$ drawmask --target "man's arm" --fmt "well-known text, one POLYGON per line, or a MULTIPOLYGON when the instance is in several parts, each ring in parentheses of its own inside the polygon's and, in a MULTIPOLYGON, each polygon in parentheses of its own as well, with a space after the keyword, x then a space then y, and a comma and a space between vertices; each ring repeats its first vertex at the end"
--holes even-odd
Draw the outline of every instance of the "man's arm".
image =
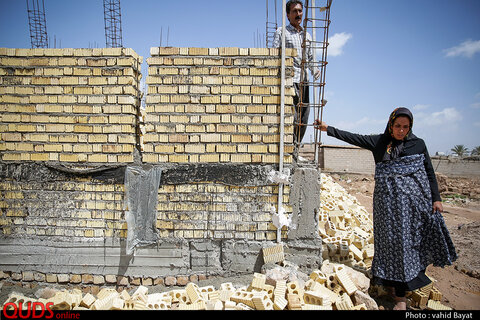
POLYGON ((281 46, 282 31, 282 27, 281 27, 277 29, 274 35, 273 45, 271 45, 275 48, 280 48, 281 46))
POLYGON ((320 71, 317 67, 316 65, 316 61, 314 59, 313 50, 316 50, 312 48, 312 39, 308 33, 307 35, 307 48, 308 48, 306 53, 307 55, 308 66, 311 72, 315 79, 316 80, 318 79, 320 75, 320 71))

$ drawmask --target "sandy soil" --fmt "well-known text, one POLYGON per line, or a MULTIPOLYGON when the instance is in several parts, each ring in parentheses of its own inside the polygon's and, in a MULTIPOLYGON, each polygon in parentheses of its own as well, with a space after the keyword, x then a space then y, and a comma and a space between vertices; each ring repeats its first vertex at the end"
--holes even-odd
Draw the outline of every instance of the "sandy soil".
MULTIPOLYGON (((448 178, 442 175, 438 179, 444 205, 444 211, 443 216, 457 251, 458 259, 453 265, 442 268, 430 266, 427 269, 427 274, 436 280, 435 286, 444 294, 442 303, 456 310, 480 310, 480 257, 479 253, 480 241, 480 178, 473 179, 457 178, 448 178)), ((351 195, 355 196, 358 200, 368 211, 372 213, 374 182, 373 175, 339 174, 330 174, 336 182, 343 186, 351 195)), ((387 310, 390 306, 385 306, 387 310)))

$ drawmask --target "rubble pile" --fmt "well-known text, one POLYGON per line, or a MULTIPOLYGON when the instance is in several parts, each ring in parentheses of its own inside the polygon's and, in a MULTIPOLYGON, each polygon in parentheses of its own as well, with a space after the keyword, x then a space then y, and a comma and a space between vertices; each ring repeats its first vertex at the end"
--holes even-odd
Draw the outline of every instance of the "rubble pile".
POLYGON ((443 174, 437 173, 436 172, 436 176, 440 192, 442 197, 446 203, 452 202, 467 203, 470 201, 476 201, 480 200, 480 179, 475 177, 467 178, 456 177, 454 178, 450 178, 443 174))
POLYGON ((355 197, 351 195, 340 185, 333 180, 331 176, 321 173, 321 187, 319 221, 319 233, 326 247, 324 252, 329 260, 347 265, 364 272, 368 272, 371 266, 374 254, 373 235, 373 223, 367 210, 359 203, 355 197))
POLYGON ((126 290, 119 292, 113 288, 102 288, 95 297, 90 293, 83 294, 80 289, 57 291, 50 299, 32 299, 17 293, 11 293, 5 304, 8 310, 12 303, 16 304, 19 308, 24 307, 29 303, 39 302, 45 305, 50 304, 50 310, 333 310, 366 310, 365 293, 356 294, 359 289, 352 279, 346 266, 338 264, 331 264, 327 262, 323 265, 332 272, 316 270, 311 273, 307 282, 300 279, 292 281, 277 278, 273 283, 264 273, 254 273, 251 282, 248 286, 235 287, 232 282, 222 283, 218 289, 211 285, 202 287, 190 281, 184 289, 176 289, 160 293, 149 293, 149 288, 145 286, 140 286, 131 294, 126 290))

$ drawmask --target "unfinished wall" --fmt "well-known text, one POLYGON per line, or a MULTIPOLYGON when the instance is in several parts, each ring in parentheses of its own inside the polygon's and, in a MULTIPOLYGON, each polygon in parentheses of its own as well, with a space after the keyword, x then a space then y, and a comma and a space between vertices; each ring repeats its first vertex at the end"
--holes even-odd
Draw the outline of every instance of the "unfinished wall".
MULTIPOLYGON (((146 132, 143 138, 143 158, 144 162, 177 163, 246 163, 279 164, 280 88, 280 69, 281 61, 278 49, 256 48, 152 48, 152 57, 147 59, 149 67, 147 80, 148 90, 145 125, 146 132)), ((292 163, 293 141, 293 91, 291 77, 286 91, 285 142, 285 163, 292 163)), ((293 59, 289 58, 286 62, 288 67, 293 67, 293 59)))
MULTIPOLYGON (((140 58, 130 49, 0 49, 0 131, 1 135, 0 158, 0 269, 18 277, 34 272, 37 278, 50 277, 51 281, 92 283, 92 275, 124 281, 201 273, 248 272, 261 266, 261 248, 276 239, 276 229, 271 222, 278 200, 278 185, 270 177, 278 168, 279 152, 280 76, 280 57, 278 49, 240 48, 152 48, 147 79, 148 89, 146 110, 139 110, 140 58), (134 187, 125 183, 125 171, 134 167, 142 170, 161 169, 155 227, 158 232, 158 240, 154 245, 138 247, 134 257, 125 253, 128 230, 125 202, 127 188, 134 187)), ((290 236, 286 227, 282 232, 282 239, 291 243, 288 253, 313 267, 321 262, 321 247, 310 231, 316 228, 316 211, 318 197, 306 197, 299 189, 308 188, 319 179, 317 170, 300 170, 299 181, 292 181, 293 195, 290 186, 285 186, 282 201, 288 215, 302 215, 307 229, 290 236)), ((284 165, 293 173, 296 169, 293 159, 291 58, 287 58, 286 120, 284 165)))
MULTIPOLYGON (((252 48, 151 48, 152 57, 148 58, 149 72, 146 80, 149 86, 146 100, 145 133, 142 138, 142 160, 147 163, 165 164, 165 168, 173 167, 182 169, 181 177, 160 187, 159 210, 160 218, 159 227, 163 235, 191 238, 275 240, 277 231, 271 225, 271 206, 276 206, 278 189, 266 180, 266 173, 275 169, 264 165, 279 164, 280 66, 281 62, 278 49, 252 48), (191 216, 186 222, 184 216, 191 216)), ((285 163, 291 163, 293 148, 292 84, 290 79, 286 98, 285 163)), ((293 61, 289 57, 286 64, 291 68, 293 61)), ((285 200, 288 205, 288 189, 285 200)))
POLYGON ((136 116, 139 103, 139 87, 141 58, 131 49, 114 48, 100 49, 14 49, 0 48, 0 91, 2 144, 0 148, 2 155, 1 159, 7 161, 54 161, 62 163, 126 163, 133 162, 133 152, 136 142, 136 116))

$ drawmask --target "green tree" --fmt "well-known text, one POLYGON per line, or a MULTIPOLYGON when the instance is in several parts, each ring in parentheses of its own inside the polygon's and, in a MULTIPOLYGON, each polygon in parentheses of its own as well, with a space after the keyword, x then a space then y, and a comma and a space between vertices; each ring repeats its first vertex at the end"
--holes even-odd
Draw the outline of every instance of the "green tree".
POLYGON ((480 155, 480 146, 476 146, 478 147, 474 147, 471 152, 471 155, 480 155))
POLYGON ((455 154, 456 154, 461 157, 467 155, 468 153, 468 148, 467 148, 463 145, 456 145, 450 150, 455 154))

